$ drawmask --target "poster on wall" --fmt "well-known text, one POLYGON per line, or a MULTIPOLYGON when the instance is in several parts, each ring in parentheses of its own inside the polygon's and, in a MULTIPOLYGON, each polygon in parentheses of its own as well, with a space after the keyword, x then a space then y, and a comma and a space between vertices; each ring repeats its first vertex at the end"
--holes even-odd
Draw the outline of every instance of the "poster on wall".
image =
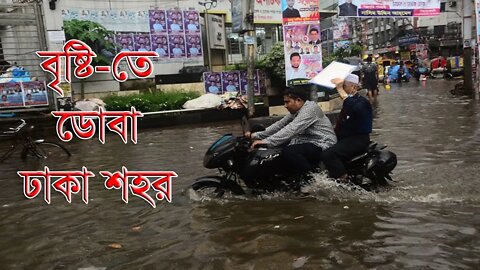
POLYGON ((115 42, 119 51, 133 51, 135 50, 134 43, 134 33, 130 32, 117 32, 115 36, 115 42))
POLYGON ((43 81, 33 81, 29 82, 21 82, 0 83, 0 92, 1 96, 0 103, 0 108, 14 108, 28 106, 44 106, 48 105, 48 99, 45 82, 43 81))
POLYGON ((177 34, 184 33, 183 21, 183 17, 182 12, 176 9, 171 9, 173 10, 168 10, 167 15, 168 13, 167 19, 168 29, 168 33, 171 34, 177 34))
POLYGON ((0 91, 1 95, 0 108, 7 108, 22 107, 24 106, 23 95, 22 87, 20 82, 13 82, 9 83, 4 83, 0 84, 0 91))
POLYGON ((349 17, 397 17, 420 16, 438 16, 440 13, 440 0, 423 0, 417 1, 405 0, 401 1, 397 0, 396 1, 390 0, 339 0, 338 12, 338 16, 349 17))
MULTIPOLYGON (((241 94, 243 95, 247 95, 248 87, 248 78, 247 71, 240 71, 240 80, 241 94)), ((254 95, 260 95, 260 89, 259 84, 260 86, 259 79, 259 70, 257 70, 254 74, 254 95)))
POLYGON ((222 87, 222 76, 221 72, 205 72, 204 71, 203 76, 205 91, 206 93, 217 94, 223 94, 222 87))
POLYGON ((199 16, 198 11, 192 10, 187 10, 189 11, 184 11, 184 28, 186 33, 189 34, 199 34, 201 29, 200 27, 199 16))
POLYGON ((162 35, 152 34, 151 37, 152 50, 153 50, 158 54, 160 59, 164 59, 169 58, 170 52, 168 45, 168 35, 164 34, 162 35))
POLYGON ((148 33, 135 33, 134 36, 135 47, 135 51, 151 51, 150 36, 148 33))
POLYGON ((186 42, 187 58, 203 57, 202 54, 202 49, 201 36, 198 34, 191 34, 193 35, 188 34, 190 35, 186 35, 186 39, 187 43, 186 42))
POLYGON ((165 11, 163 10, 149 10, 150 33, 155 34, 159 34, 166 33, 167 31, 166 20, 165 11))
POLYGON ((238 71, 230 71, 226 72, 222 72, 222 84, 224 92, 239 92, 240 90, 240 72, 238 71))
POLYGON ((170 58, 183 58, 186 56, 185 47, 185 40, 184 35, 175 35, 171 34, 173 35, 169 35, 169 44, 170 54, 170 58))
MULTIPOLYGON (((232 92, 238 92, 242 95, 247 95, 248 85, 248 80, 247 71, 243 70, 241 71, 235 71, 213 72, 204 72, 203 75, 205 91, 206 93, 221 94, 232 92)), ((266 92, 266 72, 259 70, 255 70, 254 75, 254 95, 259 95, 266 92)))
POLYGON ((34 81, 30 82, 22 82, 25 105, 26 106, 41 106, 48 105, 48 101, 46 87, 45 82, 41 81, 34 81))

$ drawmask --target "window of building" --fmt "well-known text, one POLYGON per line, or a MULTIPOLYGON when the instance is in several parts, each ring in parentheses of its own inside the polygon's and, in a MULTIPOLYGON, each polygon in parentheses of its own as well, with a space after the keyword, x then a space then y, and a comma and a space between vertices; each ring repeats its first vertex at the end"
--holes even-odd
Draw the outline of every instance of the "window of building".
POLYGON ((238 33, 232 33, 232 28, 230 27, 226 27, 227 39, 227 52, 230 54, 242 54, 244 49, 243 50, 244 45, 243 40, 239 35, 238 33))

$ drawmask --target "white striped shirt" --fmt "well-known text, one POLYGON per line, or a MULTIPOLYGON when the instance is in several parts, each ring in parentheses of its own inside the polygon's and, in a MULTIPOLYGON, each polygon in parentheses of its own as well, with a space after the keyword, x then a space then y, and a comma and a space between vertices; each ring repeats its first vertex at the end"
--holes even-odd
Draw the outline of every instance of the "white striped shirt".
POLYGON ((268 127, 265 131, 257 132, 252 134, 252 139, 260 139, 265 141, 268 147, 274 147, 286 144, 292 145, 293 144, 312 143, 324 150, 330 147, 336 143, 337 139, 331 123, 327 116, 325 115, 316 102, 310 101, 306 101, 300 110, 294 114, 289 113, 280 120, 268 127))

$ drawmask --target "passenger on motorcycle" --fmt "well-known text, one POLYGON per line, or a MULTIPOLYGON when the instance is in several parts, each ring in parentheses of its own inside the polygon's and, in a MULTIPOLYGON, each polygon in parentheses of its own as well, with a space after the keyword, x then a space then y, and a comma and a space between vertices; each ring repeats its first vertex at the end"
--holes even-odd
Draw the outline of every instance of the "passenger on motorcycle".
POLYGON ((350 159, 366 150, 370 142, 369 134, 372 132, 372 124, 373 118, 371 105, 369 101, 358 93, 359 85, 359 77, 353 74, 349 74, 344 80, 337 78, 333 79, 332 83, 336 85, 336 89, 340 96, 344 101, 335 129, 336 134, 338 139, 338 143, 323 152, 321 159, 329 172, 331 177, 346 181, 348 177, 344 162, 350 159))
POLYGON ((244 135, 253 139, 252 148, 258 145, 265 145, 268 147, 283 147, 282 154, 282 164, 290 174, 301 174, 306 173, 314 169, 320 161, 322 151, 334 145, 337 141, 336 136, 330 121, 321 109, 316 102, 308 100, 309 93, 300 87, 286 88, 284 95, 285 108, 290 112, 287 115, 267 128, 263 131, 251 133, 247 132, 244 135))

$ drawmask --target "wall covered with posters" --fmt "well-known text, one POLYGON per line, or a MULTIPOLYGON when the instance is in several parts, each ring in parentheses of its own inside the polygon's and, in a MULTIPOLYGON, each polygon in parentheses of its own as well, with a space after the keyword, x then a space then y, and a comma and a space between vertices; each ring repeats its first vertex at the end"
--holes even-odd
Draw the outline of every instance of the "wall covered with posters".
POLYGON ((160 57, 156 60, 160 63, 172 64, 172 61, 199 65, 203 65, 203 54, 201 33, 200 29, 199 14, 197 10, 162 9, 140 10, 119 10, 97 9, 71 9, 62 9, 62 16, 64 21, 74 19, 98 22, 109 30, 114 31, 114 37, 111 37, 116 44, 118 48, 117 52, 122 51, 154 51, 158 53, 160 57))
MULTIPOLYGON (((203 77, 205 89, 205 93, 219 94, 220 95, 229 92, 239 92, 243 95, 247 95, 248 85, 248 81, 247 72, 242 70, 243 71, 235 71, 213 72, 204 72, 203 77)), ((264 71, 260 70, 256 70, 254 73, 254 95, 258 95, 265 94, 266 90, 266 75, 264 71)))
POLYGON ((0 92, 1 96, 0 105, 0 109, 11 108, 26 107, 43 106, 48 105, 48 99, 45 82, 41 81, 32 81, 28 82, 20 82, 0 83, 0 92))

